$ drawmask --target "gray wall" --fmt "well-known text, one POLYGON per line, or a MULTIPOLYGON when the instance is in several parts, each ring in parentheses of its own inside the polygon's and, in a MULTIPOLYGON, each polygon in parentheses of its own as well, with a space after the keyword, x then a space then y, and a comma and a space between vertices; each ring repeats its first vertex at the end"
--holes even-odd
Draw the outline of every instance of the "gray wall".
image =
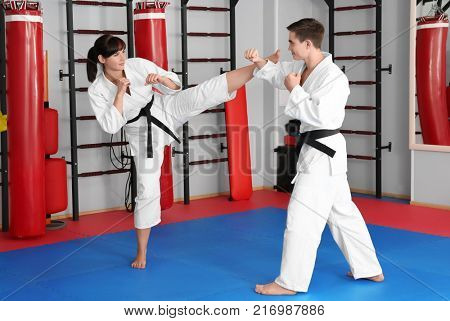
POLYGON ((411 174, 413 183, 411 189, 411 201, 414 202, 443 206, 449 208, 450 204, 450 152, 417 151, 412 151, 412 170, 411 174))
MULTIPOLYGON (((382 139, 384 144, 393 143, 392 153, 383 152, 383 165, 382 176, 384 193, 405 196, 410 194, 410 156, 408 148, 408 83, 406 79, 408 74, 409 36, 408 32, 409 16, 409 0, 383 1, 383 65, 393 64, 393 75, 383 74, 382 96, 383 120, 382 139)), ((278 12, 278 46, 282 51, 282 58, 286 60, 291 59, 287 50, 287 25, 302 18, 312 16, 324 23, 326 29, 323 50, 328 51, 328 7, 324 1, 303 0, 299 1, 284 1, 280 0, 278 12)), ((375 191, 375 162, 349 159, 349 183, 354 190, 375 191)), ((335 32, 371 29, 375 28, 375 10, 357 11, 335 13, 335 32)), ((370 36, 335 37, 335 55, 365 55, 373 53, 375 49, 375 36, 370 36)), ((355 130, 375 130, 375 112, 370 112, 348 110, 343 128, 355 130)), ((346 61, 338 63, 339 67, 345 65, 350 80, 375 80, 375 61, 359 63, 346 61)), ((368 155, 375 155, 375 138, 368 136, 346 135, 349 154, 368 155)), ((371 86, 351 86, 351 94, 348 105, 375 105, 375 88, 371 86)), ((279 95, 279 107, 275 107, 277 111, 277 126, 279 127, 278 144, 282 143, 284 132, 283 125, 289 120, 283 113, 288 93, 280 90, 279 95)), ((368 0, 336 0, 336 7, 342 6, 374 3, 368 0)), ((270 172, 272 168, 268 167, 266 171, 270 172)), ((266 92, 271 89, 265 87, 266 92)), ((269 100, 264 104, 270 104, 269 100)))

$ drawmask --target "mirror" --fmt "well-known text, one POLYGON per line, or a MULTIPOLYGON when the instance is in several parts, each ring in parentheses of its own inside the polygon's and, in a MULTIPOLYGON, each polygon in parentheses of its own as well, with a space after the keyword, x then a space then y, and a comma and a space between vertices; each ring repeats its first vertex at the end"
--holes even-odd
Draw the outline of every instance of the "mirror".
POLYGON ((450 46, 448 34, 448 19, 447 15, 450 11, 450 0, 411 0, 410 28, 410 67, 409 92, 410 110, 409 114, 410 120, 410 149, 417 150, 426 150, 450 152, 450 54, 450 46))

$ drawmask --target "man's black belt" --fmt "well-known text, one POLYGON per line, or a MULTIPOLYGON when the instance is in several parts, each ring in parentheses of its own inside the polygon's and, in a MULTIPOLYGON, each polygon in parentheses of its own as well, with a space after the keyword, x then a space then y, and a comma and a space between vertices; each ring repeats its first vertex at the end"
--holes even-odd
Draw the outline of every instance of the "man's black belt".
POLYGON ((154 124, 165 132, 172 137, 179 143, 181 143, 180 139, 165 125, 158 119, 151 115, 151 109, 154 99, 153 95, 152 99, 145 107, 141 109, 139 114, 134 118, 128 121, 127 120, 127 124, 135 122, 141 117, 146 117, 147 119, 148 130, 147 135, 147 158, 153 158, 152 137, 151 125, 154 124))
POLYGON ((306 144, 326 154, 330 157, 333 158, 336 152, 336 151, 321 143, 316 140, 318 139, 331 136, 340 133, 340 129, 334 130, 317 130, 305 132, 300 134, 300 140, 296 147, 297 156, 299 154, 304 144, 306 144))

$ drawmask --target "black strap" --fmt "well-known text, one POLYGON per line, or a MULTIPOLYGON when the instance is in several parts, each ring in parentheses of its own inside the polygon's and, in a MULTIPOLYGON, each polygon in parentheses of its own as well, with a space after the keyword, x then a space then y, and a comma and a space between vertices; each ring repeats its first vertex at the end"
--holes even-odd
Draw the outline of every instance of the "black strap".
POLYGON ((338 129, 334 130, 318 130, 305 132, 300 134, 300 140, 296 147, 297 156, 299 154, 304 144, 306 144, 328 155, 329 157, 333 158, 336 152, 336 151, 321 143, 316 140, 318 139, 331 136, 339 133, 341 131, 338 129))
POLYGON ((159 120, 153 116, 150 116, 151 120, 151 123, 153 123, 158 127, 164 131, 173 138, 174 138, 175 141, 180 144, 181 142, 179 138, 163 123, 159 120))
POLYGON ((136 121, 141 117, 146 117, 147 119, 148 130, 147 131, 147 158, 153 158, 152 138, 152 134, 151 127, 153 123, 173 138, 179 143, 181 143, 180 139, 165 125, 158 119, 151 115, 151 108, 153 104, 154 100, 154 94, 152 99, 145 107, 141 109, 139 114, 135 117, 127 122, 127 124, 132 123, 136 121))

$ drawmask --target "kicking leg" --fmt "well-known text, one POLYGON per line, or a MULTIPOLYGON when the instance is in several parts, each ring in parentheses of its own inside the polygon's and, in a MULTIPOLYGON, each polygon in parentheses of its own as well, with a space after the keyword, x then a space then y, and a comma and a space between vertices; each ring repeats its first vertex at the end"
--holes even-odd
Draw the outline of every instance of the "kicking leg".
MULTIPOLYGON (((253 78, 253 73, 256 66, 253 64, 248 66, 231 71, 226 73, 227 75, 228 91, 230 94, 236 90, 242 87, 242 86, 253 78)), ((278 49, 276 52, 269 56, 265 58, 271 61, 276 64, 279 60, 280 56, 280 52, 278 49)))
POLYGON ((166 120, 174 129, 178 128, 191 118, 199 114, 209 108, 217 106, 236 97, 234 92, 241 87, 253 77, 254 64, 246 67, 240 68, 212 78, 203 82, 196 86, 182 91, 174 95, 162 96, 162 109, 165 115, 166 120))
POLYGON ((228 89, 228 93, 230 94, 242 87, 244 85, 253 78, 253 72, 256 67, 254 64, 228 72, 226 74, 228 89))

